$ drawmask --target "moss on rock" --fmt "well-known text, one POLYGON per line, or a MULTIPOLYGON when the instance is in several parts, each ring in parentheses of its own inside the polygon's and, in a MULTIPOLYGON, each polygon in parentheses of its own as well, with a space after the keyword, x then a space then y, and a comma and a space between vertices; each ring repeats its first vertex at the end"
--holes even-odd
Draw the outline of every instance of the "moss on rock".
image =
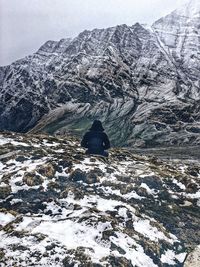
POLYGON ((12 191, 11 190, 11 186, 7 185, 5 186, 1 186, 0 189, 0 199, 4 199, 8 197, 11 193, 12 191))
POLYGON ((35 174, 35 172, 31 172, 33 173, 25 173, 23 178, 23 182, 29 186, 36 186, 41 185, 44 181, 44 179, 39 175, 35 174))

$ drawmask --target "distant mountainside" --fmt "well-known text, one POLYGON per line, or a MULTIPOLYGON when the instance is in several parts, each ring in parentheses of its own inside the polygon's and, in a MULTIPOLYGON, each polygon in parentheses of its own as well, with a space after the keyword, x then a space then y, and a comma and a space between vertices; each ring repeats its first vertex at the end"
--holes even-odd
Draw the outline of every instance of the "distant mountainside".
POLYGON ((181 145, 200 144, 200 81, 199 77, 200 69, 200 6, 198 1, 192 0, 186 5, 157 21, 150 27, 145 26, 138 23, 132 26, 122 25, 105 29, 97 29, 82 32, 75 39, 63 39, 58 42, 48 41, 34 54, 15 62, 9 66, 0 68, 0 129, 22 132, 30 131, 64 132, 68 130, 81 134, 90 124, 93 119, 101 119, 114 145, 154 146, 165 145, 181 145))

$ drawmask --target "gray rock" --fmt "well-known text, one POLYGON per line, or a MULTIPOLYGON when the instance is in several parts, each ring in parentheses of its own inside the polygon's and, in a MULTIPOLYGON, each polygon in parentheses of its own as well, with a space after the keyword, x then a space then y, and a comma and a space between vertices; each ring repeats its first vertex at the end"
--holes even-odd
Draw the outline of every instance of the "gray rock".
MULTIPOLYGON (((199 245, 200 234, 199 227, 199 177, 200 165, 198 161, 172 160, 145 156, 145 149, 140 156, 127 149, 112 148, 108 158, 90 156, 81 151, 79 145, 80 141, 74 137, 68 136, 65 140, 42 134, 28 135, 4 132, 0 134, 1 143, 12 143, 7 152, 16 151, 11 158, 5 157, 0 166, 0 211, 1 223, 0 228, 1 242, 0 257, 2 266, 10 266, 12 256, 12 265, 21 265, 25 266, 36 265, 67 266, 75 266, 75 265, 96 267, 111 266, 115 267, 150 266, 183 266, 186 255, 199 245), (25 145, 30 144, 28 148, 21 151, 16 150, 20 142, 25 145), (34 156, 38 154, 38 147, 42 148, 39 158, 34 156), (18 160, 23 154, 25 160, 18 160)), ((196 257, 188 256, 186 262, 191 263, 196 257)))
POLYGON ((198 246, 195 250, 188 255, 184 264, 184 267, 199 267, 200 263, 200 246, 198 246))

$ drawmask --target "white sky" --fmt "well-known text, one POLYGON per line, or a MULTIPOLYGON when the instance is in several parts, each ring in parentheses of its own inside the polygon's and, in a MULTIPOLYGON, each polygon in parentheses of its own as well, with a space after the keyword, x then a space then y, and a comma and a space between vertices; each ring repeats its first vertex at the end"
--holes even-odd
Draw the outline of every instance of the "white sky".
POLYGON ((48 40, 57 40, 68 37, 73 37, 85 29, 104 28, 122 24, 132 25, 137 22, 151 24, 158 19, 172 11, 189 0, 0 0, 0 66, 6 65, 18 59, 37 51, 42 44, 48 40))

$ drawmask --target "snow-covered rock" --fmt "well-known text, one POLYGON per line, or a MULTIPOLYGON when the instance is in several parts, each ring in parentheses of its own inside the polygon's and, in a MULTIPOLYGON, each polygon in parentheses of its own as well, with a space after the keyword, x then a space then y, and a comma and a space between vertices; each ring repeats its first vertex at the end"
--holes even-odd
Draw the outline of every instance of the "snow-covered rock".
POLYGON ((2 267, 44 266, 75 266, 79 267, 84 266, 104 267, 108 266, 121 267, 151 267, 182 266, 188 252, 198 246, 200 237, 199 216, 200 186, 199 187, 200 166, 198 161, 164 160, 153 157, 141 156, 125 149, 111 149, 109 158, 85 155, 76 138, 69 136, 60 139, 52 136, 42 135, 22 135, 7 132, 0 134, 0 204, 0 261, 2 267))
POLYGON ((200 262, 200 247, 199 245, 196 249, 189 254, 185 262, 184 267, 198 267, 200 262))

